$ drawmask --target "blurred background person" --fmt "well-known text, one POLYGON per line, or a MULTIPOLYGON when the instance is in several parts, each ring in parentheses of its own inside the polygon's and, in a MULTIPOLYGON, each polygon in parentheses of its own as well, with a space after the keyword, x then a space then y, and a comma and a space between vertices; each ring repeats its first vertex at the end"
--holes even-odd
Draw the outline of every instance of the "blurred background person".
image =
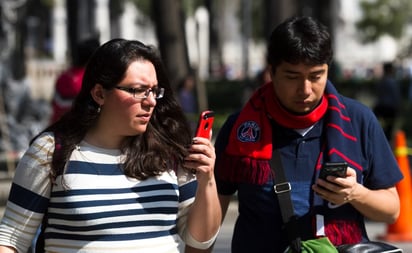
POLYGON ((58 77, 56 82, 55 87, 54 95, 52 101, 52 107, 51 124, 57 120, 65 113, 70 109, 73 101, 76 95, 80 92, 81 86, 86 64, 93 53, 98 47, 100 44, 97 38, 90 38, 80 41, 77 45, 76 50, 73 57, 71 66, 65 71, 61 73, 58 77))
POLYGON ((179 84, 178 89, 177 96, 178 94, 178 100, 182 108, 182 109, 189 121, 192 131, 194 131, 197 125, 198 114, 198 109, 196 93, 195 94, 196 88, 196 82, 195 75, 191 72, 183 78, 179 84))
POLYGON ((393 131, 396 119, 399 114, 401 107, 401 101, 402 101, 400 85, 399 84, 395 77, 395 65, 391 62, 387 62, 383 64, 383 75, 381 79, 377 84, 376 90, 377 92, 377 98, 376 103, 374 108, 374 112, 377 117, 381 123, 388 141, 391 141, 393 131))
POLYGON ((183 78, 183 79, 179 85, 178 90, 178 98, 182 108, 185 113, 189 114, 193 114, 197 113, 198 109, 197 108, 197 101, 195 93, 195 78, 193 74, 188 74, 187 76, 183 78))

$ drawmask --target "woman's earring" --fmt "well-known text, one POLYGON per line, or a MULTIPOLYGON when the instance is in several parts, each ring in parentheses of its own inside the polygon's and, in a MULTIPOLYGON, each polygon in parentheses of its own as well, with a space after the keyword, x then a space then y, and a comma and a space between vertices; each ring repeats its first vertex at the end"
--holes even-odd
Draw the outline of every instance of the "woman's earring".
POLYGON ((97 109, 97 113, 98 115, 101 111, 101 106, 99 105, 97 109))

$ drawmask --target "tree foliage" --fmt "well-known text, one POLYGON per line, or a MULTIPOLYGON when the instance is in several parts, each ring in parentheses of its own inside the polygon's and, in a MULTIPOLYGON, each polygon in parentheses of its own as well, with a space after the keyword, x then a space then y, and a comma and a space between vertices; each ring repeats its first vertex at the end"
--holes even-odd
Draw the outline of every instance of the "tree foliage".
POLYGON ((361 39, 364 43, 373 42, 379 39, 382 35, 387 34, 397 39, 402 37, 404 33, 405 27, 409 20, 412 9, 412 1, 408 0, 361 0, 360 5, 361 9, 363 12, 363 17, 355 24, 359 30, 361 39))
POLYGON ((146 16, 150 16, 151 10, 151 1, 149 0, 131 0, 139 10, 143 12, 146 16))

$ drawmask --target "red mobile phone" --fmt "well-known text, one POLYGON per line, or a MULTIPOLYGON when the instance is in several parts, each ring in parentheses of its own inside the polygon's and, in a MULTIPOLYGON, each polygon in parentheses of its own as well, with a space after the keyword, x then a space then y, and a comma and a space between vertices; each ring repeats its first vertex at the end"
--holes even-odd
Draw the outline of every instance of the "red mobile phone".
POLYGON ((201 113, 199 118, 195 136, 197 137, 201 137, 209 139, 210 137, 213 124, 214 120, 214 112, 209 110, 206 110, 201 113))

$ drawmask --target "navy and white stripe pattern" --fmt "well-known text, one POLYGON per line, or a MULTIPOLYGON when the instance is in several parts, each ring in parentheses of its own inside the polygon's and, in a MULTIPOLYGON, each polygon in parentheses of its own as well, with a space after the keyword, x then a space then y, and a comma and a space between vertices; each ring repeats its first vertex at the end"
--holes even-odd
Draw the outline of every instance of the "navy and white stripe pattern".
POLYGON ((177 176, 173 170, 158 177, 142 181, 126 177, 121 170, 121 166, 123 157, 118 150, 100 149, 83 142, 72 153, 63 182, 61 176, 57 177, 56 184, 51 187, 48 175, 49 166, 47 156, 51 157, 54 146, 54 141, 52 135, 43 135, 29 148, 18 167, 6 211, 0 227, 0 243, 18 248, 19 252, 25 252, 33 237, 47 207, 48 225, 45 234, 46 251, 55 252, 178 252, 181 242, 179 233, 186 231, 184 227, 188 207, 194 201, 196 182, 193 175, 179 170, 177 176))

